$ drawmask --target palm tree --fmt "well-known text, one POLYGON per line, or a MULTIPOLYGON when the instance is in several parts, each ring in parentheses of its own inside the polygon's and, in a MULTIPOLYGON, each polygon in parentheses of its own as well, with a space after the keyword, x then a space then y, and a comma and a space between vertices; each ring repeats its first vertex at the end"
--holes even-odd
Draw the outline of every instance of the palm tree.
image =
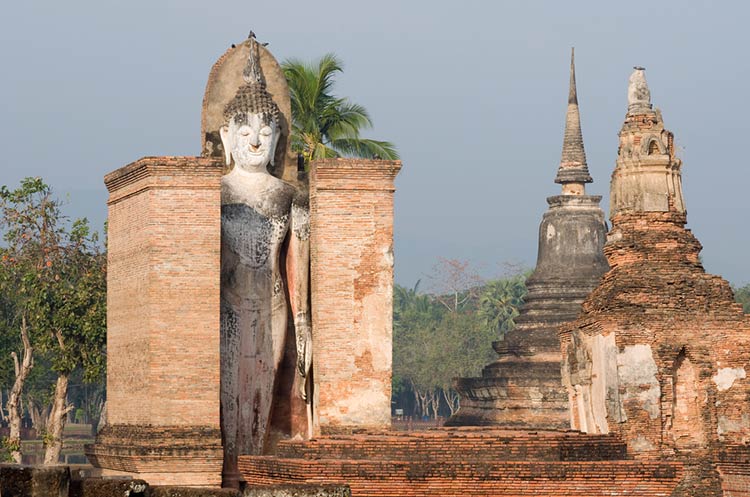
POLYGON ((479 300, 479 314, 487 327, 490 331, 504 333, 515 327, 514 318, 519 315, 519 309, 523 304, 523 300, 527 292, 525 284, 526 275, 518 275, 511 278, 496 280, 487 283, 479 300))
POLYGON ((290 88, 292 117, 292 150, 303 155, 306 165, 310 160, 343 156, 371 158, 398 159, 398 154, 391 142, 361 138, 360 130, 372 127, 372 121, 365 108, 346 99, 337 97, 332 94, 335 74, 343 71, 341 61, 333 54, 329 53, 310 65, 293 58, 283 62, 282 67, 290 88))

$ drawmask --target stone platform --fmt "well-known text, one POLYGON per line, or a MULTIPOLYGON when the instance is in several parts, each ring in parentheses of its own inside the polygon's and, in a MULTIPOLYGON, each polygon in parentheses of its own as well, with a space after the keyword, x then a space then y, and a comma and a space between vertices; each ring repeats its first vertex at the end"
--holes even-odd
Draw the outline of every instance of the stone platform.
POLYGON ((279 443, 276 456, 241 456, 239 463, 241 473, 250 486, 289 483, 345 483, 350 485, 353 496, 451 496, 468 495, 497 496, 610 496, 619 495, 642 496, 669 496, 682 477, 682 466, 676 462, 627 460, 625 443, 613 435, 587 435, 579 432, 556 430, 534 432, 465 427, 406 433, 392 432, 327 436, 308 441, 284 441, 279 443))

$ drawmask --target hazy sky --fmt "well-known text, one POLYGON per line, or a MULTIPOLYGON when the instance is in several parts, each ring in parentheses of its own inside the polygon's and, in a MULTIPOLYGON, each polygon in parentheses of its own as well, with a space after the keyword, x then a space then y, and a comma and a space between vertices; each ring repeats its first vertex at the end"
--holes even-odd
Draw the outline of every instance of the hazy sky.
POLYGON ((681 159, 690 226, 704 245, 703 258, 707 269, 741 285, 750 281, 748 210, 746 195, 750 179, 746 149, 750 128, 748 7, 742 2, 677 1, 583 2, 374 1, 141 1, 44 1, 4 2, 0 16, 0 172, 0 184, 14 185, 24 176, 39 175, 69 199, 68 213, 87 217, 100 227, 107 214, 103 175, 145 155, 194 155, 200 152, 200 107, 207 76, 213 62, 233 43, 241 42, 252 28, 280 61, 291 56, 309 60, 334 51, 345 62, 345 72, 338 80, 337 92, 368 108, 376 124, 369 136, 396 142, 405 164, 396 184, 396 282, 410 286, 429 272, 438 257, 471 260, 488 277, 500 272, 505 261, 535 264, 538 223, 547 206, 544 198, 560 191, 553 181, 559 163, 566 106, 570 47, 575 45, 579 98, 588 164, 595 181, 587 191, 605 195, 601 205, 608 211, 608 183, 617 153, 617 135, 625 114, 627 79, 634 65, 645 66, 654 105, 662 109, 666 127, 674 132, 681 159))

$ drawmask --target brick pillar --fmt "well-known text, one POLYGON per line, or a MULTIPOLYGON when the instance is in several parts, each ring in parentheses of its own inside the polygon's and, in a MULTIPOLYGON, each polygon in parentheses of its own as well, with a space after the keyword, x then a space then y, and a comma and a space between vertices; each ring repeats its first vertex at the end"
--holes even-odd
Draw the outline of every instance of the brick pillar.
POLYGON ((313 162, 310 181, 311 203, 311 275, 312 297, 315 432, 320 433, 346 432, 355 429, 382 429, 390 427, 391 408, 393 252, 393 205, 394 179, 401 167, 400 161, 352 159, 334 159, 313 162))
POLYGON ((108 254, 108 326, 107 425, 99 434, 95 445, 87 447, 87 453, 95 466, 105 468, 105 474, 127 473, 158 485, 171 484, 208 486, 221 484, 222 455, 219 416, 219 307, 220 285, 220 183, 222 168, 220 160, 189 157, 148 157, 106 175, 105 183, 109 191, 108 254))

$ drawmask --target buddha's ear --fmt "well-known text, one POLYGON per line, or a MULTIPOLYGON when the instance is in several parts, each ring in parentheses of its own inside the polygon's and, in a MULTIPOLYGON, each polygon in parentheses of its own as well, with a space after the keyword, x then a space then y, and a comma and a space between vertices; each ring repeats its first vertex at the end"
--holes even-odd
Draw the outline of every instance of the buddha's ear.
POLYGON ((229 128, 227 125, 223 125, 220 129, 220 135, 222 143, 224 150, 225 162, 227 166, 231 166, 231 152, 232 146, 229 133, 229 128))
POLYGON ((281 132, 281 128, 277 125, 275 125, 275 129, 273 141, 271 145, 271 151, 272 151, 270 159, 270 163, 271 167, 275 167, 275 157, 277 150, 276 150, 279 140, 281 132))

